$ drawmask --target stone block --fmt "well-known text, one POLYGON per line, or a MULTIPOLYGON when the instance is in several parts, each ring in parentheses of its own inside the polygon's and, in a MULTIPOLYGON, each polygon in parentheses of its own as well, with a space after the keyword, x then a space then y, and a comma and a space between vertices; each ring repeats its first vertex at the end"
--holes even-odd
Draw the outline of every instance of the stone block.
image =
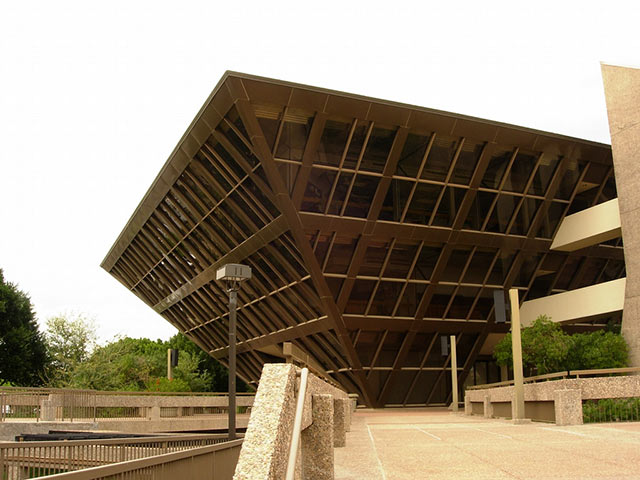
POLYGON ((312 424, 301 433, 302 479, 334 480, 334 454, 333 447, 334 443, 333 434, 334 403, 332 395, 324 394, 312 395, 312 424))
POLYGON ((465 415, 472 415, 472 409, 471 398, 469 395, 465 394, 464 405, 464 411, 465 415))
POLYGON ((493 407, 491 402, 491 398, 489 395, 485 395, 484 400, 484 417, 487 418, 492 418, 493 416, 493 407))
POLYGON ((334 447, 342 447, 346 446, 346 420, 347 422, 346 413, 348 407, 349 399, 334 398, 333 426, 334 432, 334 447))
POLYGON ((554 404, 556 425, 578 425, 583 424, 582 395, 581 390, 556 390, 554 393, 554 404))

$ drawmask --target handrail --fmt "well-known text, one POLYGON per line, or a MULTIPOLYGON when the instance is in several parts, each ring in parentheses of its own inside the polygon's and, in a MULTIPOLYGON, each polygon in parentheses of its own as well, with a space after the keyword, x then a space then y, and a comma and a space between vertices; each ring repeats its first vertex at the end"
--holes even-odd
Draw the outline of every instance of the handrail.
POLYGON ((575 375, 577 379, 581 375, 603 375, 619 373, 629 373, 640 372, 640 367, 624 367, 620 368, 597 369, 587 370, 573 370, 569 373, 572 375, 575 375))
MULTIPOLYGON (((538 380, 541 380, 557 378, 565 378, 574 376, 579 379, 581 376, 619 374, 640 372, 640 367, 622 367, 620 368, 596 369, 576 370, 564 371, 528 377, 524 378, 524 383, 534 382, 538 380)), ((513 380, 509 380, 495 383, 468 386, 465 390, 475 390, 499 387, 502 386, 509 386, 513 384, 513 380)))
MULTIPOLYGON (((566 378, 571 373, 568 371, 563 371, 561 372, 556 372, 552 373, 533 376, 524 378, 523 381, 525 383, 535 382, 541 380, 556 378, 566 378)), ((476 390, 480 389, 493 388, 503 386, 509 386, 514 384, 514 379, 505 381, 487 384, 470 386, 465 389, 470 390, 476 390)))
POLYGON ((214 452, 238 447, 242 445, 243 439, 238 439, 232 441, 175 452, 158 455, 140 459, 130 460, 107 465, 60 473, 47 476, 48 479, 70 479, 77 478, 78 480, 99 479, 132 471, 164 464, 174 461, 197 456, 214 452))
POLYGON ((286 474, 286 480, 294 480, 297 455, 301 432, 302 417, 303 413, 309 368, 303 368, 300 373, 300 386, 298 394, 295 416, 291 443, 286 474))
MULTIPOLYGON (((0 386, 0 392, 13 393, 39 393, 44 394, 67 393, 71 394, 88 393, 100 395, 139 396, 207 396, 224 397, 228 396, 228 392, 171 392, 149 391, 109 391, 103 390, 81 389, 54 388, 48 387, 24 387, 0 386)), ((235 395, 244 396, 255 396, 255 392, 239 392, 235 395)))

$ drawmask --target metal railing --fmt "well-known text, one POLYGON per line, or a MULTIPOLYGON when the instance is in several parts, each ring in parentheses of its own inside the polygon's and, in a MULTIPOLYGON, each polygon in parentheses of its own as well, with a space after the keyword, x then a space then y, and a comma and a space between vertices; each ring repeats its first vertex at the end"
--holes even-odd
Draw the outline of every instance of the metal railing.
POLYGON ((130 438, 21 442, 12 442, 0 443, 0 473, 3 479, 14 480, 25 478, 33 478, 65 472, 112 464, 222 443, 226 441, 227 436, 223 434, 209 434, 205 435, 173 435, 139 438, 130 438))
POLYGON ((583 412, 583 422, 587 423, 640 421, 640 398, 636 397, 629 397, 627 398, 611 398, 596 400, 585 400, 582 402, 583 412))
MULTIPOLYGON (((42 388, 0 387, 0 421, 94 421, 102 419, 120 419, 124 420, 147 419, 154 415, 164 418, 170 418, 225 414, 228 408, 227 393, 203 392, 129 392, 42 388), (186 399, 182 402, 178 401, 170 402, 170 397, 186 399), (159 411, 155 413, 151 412, 153 406, 159 406, 159 411), (202 402, 193 400, 193 398, 203 398, 202 402), (217 402, 210 398, 220 398, 217 402)), ((240 413, 248 412, 251 406, 253 393, 240 393, 240 413)))
POLYGON ((47 478, 54 480, 109 480, 131 479, 160 480, 178 478, 182 480, 199 480, 203 478, 211 478, 217 480, 232 480, 243 439, 238 440, 143 458, 69 472, 54 474, 47 478))
POLYGON ((303 368, 300 372, 300 379, 294 422, 292 437, 289 454, 285 480, 294 480, 297 456, 300 439, 303 415, 305 403, 305 399, 307 384, 309 370, 307 368, 303 368))
MULTIPOLYGON (((527 377, 523 379, 524 383, 533 383, 544 380, 556 379, 561 378, 565 378, 569 377, 570 373, 569 371, 565 371, 561 372, 557 372, 546 374, 527 377)), ((514 384, 514 380, 509 380, 505 381, 480 385, 475 385, 466 387, 467 390, 474 390, 492 388, 504 386, 510 386, 514 384)))

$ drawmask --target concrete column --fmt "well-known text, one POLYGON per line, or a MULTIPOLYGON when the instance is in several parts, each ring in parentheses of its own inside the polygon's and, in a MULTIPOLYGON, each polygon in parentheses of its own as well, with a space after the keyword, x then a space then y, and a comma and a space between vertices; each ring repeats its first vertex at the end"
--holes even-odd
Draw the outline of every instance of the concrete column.
POLYGON ((451 366, 452 388, 452 411, 456 414, 458 411, 459 404, 458 393, 457 363, 456 343, 456 339, 455 335, 450 335, 451 353, 451 366))
POLYGON ((350 431, 351 420, 352 414, 352 407, 351 405, 352 403, 350 399, 346 399, 348 401, 344 402, 345 414, 345 431, 348 432, 350 431))
POLYGON ((348 396, 352 402, 352 411, 356 412, 357 406, 358 394, 348 394, 348 396))
POLYGON ((489 395, 485 395, 484 398, 484 417, 487 418, 492 418, 493 416, 493 408, 490 397, 489 395))
POLYGON ((554 393, 554 404, 556 425, 578 425, 583 424, 582 393, 580 390, 556 390, 554 393))
POLYGON ((302 478, 308 479, 329 480, 334 480, 334 440, 333 435, 334 403, 332 395, 324 394, 320 395, 312 395, 312 423, 309 427, 302 431, 301 440, 302 478))
POLYGON ((523 369, 522 359, 521 332, 518 291, 518 290, 512 287, 509 292, 511 311, 512 346, 513 352, 514 374, 514 394, 512 402, 513 420, 517 422, 524 420, 525 416, 524 399, 523 369))
POLYGON ((334 438, 334 447, 342 447, 346 446, 346 410, 347 410, 349 401, 346 399, 334 398, 333 420, 334 438))
POLYGON ((40 403, 40 420, 43 421, 51 421, 51 422, 56 420, 56 408, 52 400, 48 399, 43 399, 40 403))
POLYGON ((466 395, 465 393, 464 404, 464 409, 465 415, 472 415, 472 406, 471 401, 469 395, 466 395))

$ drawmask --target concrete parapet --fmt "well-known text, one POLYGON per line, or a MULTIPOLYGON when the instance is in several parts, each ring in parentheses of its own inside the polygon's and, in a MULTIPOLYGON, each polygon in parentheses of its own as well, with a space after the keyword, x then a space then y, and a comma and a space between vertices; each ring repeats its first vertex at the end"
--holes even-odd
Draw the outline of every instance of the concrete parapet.
POLYGON ((295 367, 291 364, 265 364, 263 370, 258 390, 256 394, 251 417, 249 423, 234 476, 235 480, 278 480, 284 478, 289 454, 289 450, 295 413, 295 386, 296 376, 295 367))
POLYGON ((554 404, 556 425, 579 425, 583 423, 582 394, 580 390, 556 390, 554 393, 554 404))
POLYGON ((302 474, 304 479, 334 480, 334 449, 333 429, 334 407, 333 396, 326 394, 312 395, 312 424, 302 432, 301 440, 302 450, 302 474))
POLYGON ((465 394, 464 403, 464 411, 465 415, 472 415, 472 406, 470 396, 466 395, 465 394))
POLYGON ((333 419, 334 441, 334 447, 342 447, 346 446, 347 416, 347 412, 349 409, 349 401, 344 398, 334 398, 334 412, 333 419))

